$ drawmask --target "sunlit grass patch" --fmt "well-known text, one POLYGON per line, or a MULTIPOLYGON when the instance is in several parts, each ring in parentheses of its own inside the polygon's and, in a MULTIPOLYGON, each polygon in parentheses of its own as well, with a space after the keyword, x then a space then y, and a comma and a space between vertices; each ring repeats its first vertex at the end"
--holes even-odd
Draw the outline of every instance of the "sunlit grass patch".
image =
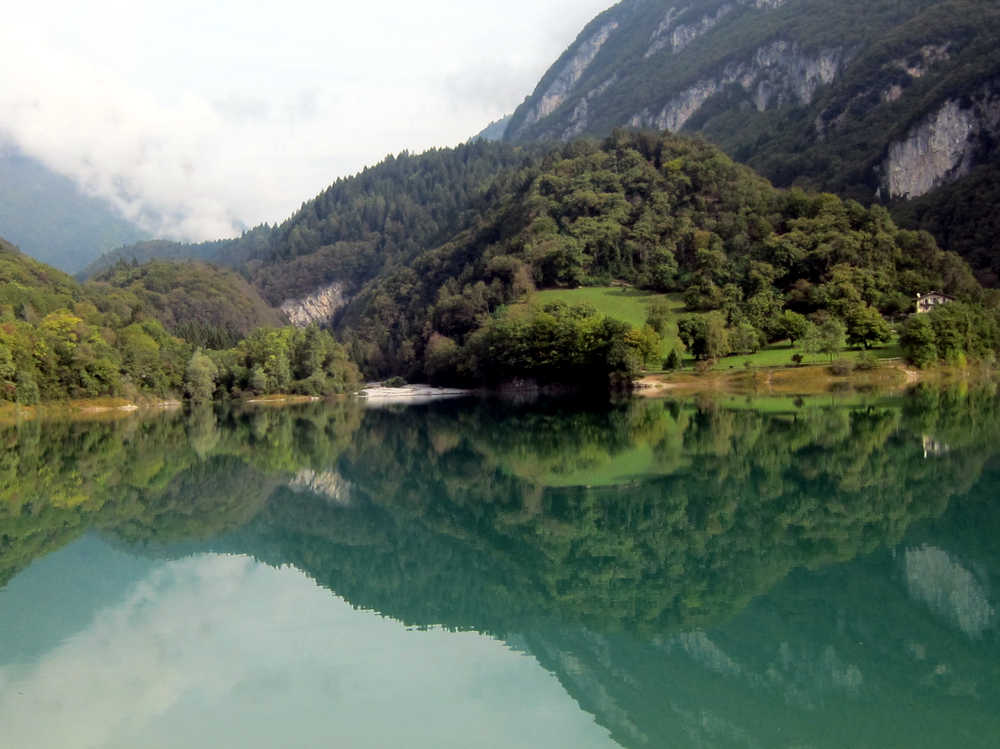
POLYGON ((683 314, 684 304, 679 294, 664 294, 621 286, 607 286, 605 287, 586 287, 574 289, 552 289, 535 292, 527 299, 527 304, 539 307, 549 303, 560 301, 570 305, 588 303, 601 313, 640 329, 646 322, 649 306, 655 300, 666 300, 672 312, 676 315, 683 314))

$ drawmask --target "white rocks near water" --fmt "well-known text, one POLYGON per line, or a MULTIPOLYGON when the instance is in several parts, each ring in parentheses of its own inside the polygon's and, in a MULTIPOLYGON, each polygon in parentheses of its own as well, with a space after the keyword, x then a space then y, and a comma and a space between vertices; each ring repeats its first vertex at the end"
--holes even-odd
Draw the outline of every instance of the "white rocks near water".
POLYGON ((288 487, 292 490, 299 493, 306 492, 325 497, 333 504, 346 507, 351 505, 351 484, 335 471, 316 471, 309 469, 301 469, 289 483, 288 487))
POLYGON ((396 387, 389 387, 376 383, 370 383, 357 393, 371 406, 385 406, 398 404, 405 405, 412 405, 468 396, 473 391, 463 389, 451 388, 441 388, 423 384, 415 384, 396 387))

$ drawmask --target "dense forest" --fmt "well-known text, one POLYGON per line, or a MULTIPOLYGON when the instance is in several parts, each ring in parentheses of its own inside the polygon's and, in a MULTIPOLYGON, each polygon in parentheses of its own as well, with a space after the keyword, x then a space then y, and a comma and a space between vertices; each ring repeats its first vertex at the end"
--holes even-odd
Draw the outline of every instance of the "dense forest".
POLYGON ((196 261, 168 262, 155 260, 141 265, 121 262, 91 279, 93 291, 106 298, 121 298, 130 308, 137 307, 158 320, 171 332, 191 342, 215 349, 230 347, 256 329, 262 327, 279 327, 287 322, 279 312, 269 306, 260 296, 256 289, 234 271, 196 261))
POLYGON ((83 284, 20 253, 17 249, 0 239, 0 399, 31 405, 40 401, 105 396, 207 399, 252 393, 294 392, 313 395, 350 391, 359 381, 359 372, 329 332, 313 328, 248 327, 256 322, 250 311, 261 314, 260 323, 279 323, 278 315, 261 302, 253 308, 254 291, 233 273, 190 264, 174 266, 158 263, 139 269, 124 266, 108 274, 105 280, 83 284))
MULTIPOLYGON (((487 381, 518 371, 546 379, 546 372, 573 371, 580 362, 602 357, 606 365, 592 373, 631 375, 645 358, 641 329, 617 333, 622 346, 605 346, 593 309, 526 309, 516 306, 532 288, 573 287, 617 281, 652 290, 681 292, 690 312, 713 312, 731 340, 749 340, 750 351, 761 342, 792 337, 800 315, 819 327, 831 320, 843 325, 849 339, 863 343, 868 335, 887 339, 888 321, 911 312, 916 294, 935 289, 951 294, 966 306, 968 356, 990 356, 998 344, 993 293, 982 290, 958 255, 940 250, 929 233, 898 229, 885 209, 795 189, 779 191, 705 142, 645 132, 618 131, 602 142, 582 140, 551 148, 527 167, 502 174, 490 188, 488 210, 475 225, 406 265, 388 269, 366 285, 334 324, 362 369, 378 374, 401 373, 455 381, 487 381)), ((675 338, 667 343, 698 356, 696 337, 675 338)))

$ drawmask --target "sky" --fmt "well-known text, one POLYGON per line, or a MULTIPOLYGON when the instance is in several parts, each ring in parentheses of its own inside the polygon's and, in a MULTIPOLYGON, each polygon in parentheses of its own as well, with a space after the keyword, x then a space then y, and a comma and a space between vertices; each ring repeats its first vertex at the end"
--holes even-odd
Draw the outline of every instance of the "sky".
POLYGON ((144 3, 133 0, 54 0, 44 3, 18 3, 6 9, 0 35, 4 72, 0 79, 0 139, 77 181, 86 192, 109 199, 123 214, 157 235, 196 241, 231 236, 243 226, 280 221, 338 177, 352 174, 392 153, 456 145, 515 108, 590 19, 612 4, 612 0, 509 0, 505 2, 387 1, 350 3, 309 0, 144 3))

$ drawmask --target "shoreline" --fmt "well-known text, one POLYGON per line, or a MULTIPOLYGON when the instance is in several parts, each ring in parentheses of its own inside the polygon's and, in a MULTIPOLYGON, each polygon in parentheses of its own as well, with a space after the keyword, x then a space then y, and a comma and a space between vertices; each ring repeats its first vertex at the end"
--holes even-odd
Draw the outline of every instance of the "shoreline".
MULTIPOLYGON (((89 399, 70 399, 58 401, 50 401, 29 405, 0 401, 0 424, 10 424, 22 421, 66 419, 84 421, 101 421, 122 419, 137 415, 147 415, 153 413, 176 412, 185 408, 185 401, 176 399, 155 399, 145 398, 133 400, 119 397, 101 397, 89 399)), ((255 398, 226 401, 232 406, 288 406, 320 401, 322 397, 290 394, 276 394, 255 398)), ((214 406, 214 401, 204 405, 214 406)))
POLYGON ((174 399, 150 400, 145 399, 134 401, 118 397, 102 397, 89 399, 70 399, 63 401, 48 401, 31 405, 26 405, 9 402, 0 402, 0 423, 11 423, 24 420, 68 418, 83 420, 104 420, 124 418, 140 412, 161 411, 173 411, 183 407, 182 401, 174 399))
POLYGON ((744 369, 714 370, 699 375, 691 372, 650 374, 635 381, 635 394, 639 397, 693 396, 705 394, 801 396, 849 394, 860 392, 871 392, 889 395, 901 394, 914 385, 925 383, 944 386, 952 384, 984 382, 996 377, 996 372, 983 367, 968 367, 964 369, 942 366, 919 370, 899 361, 884 362, 871 370, 854 370, 836 375, 829 364, 819 364, 744 369))
MULTIPOLYGON (((915 369, 900 361, 886 361, 873 369, 834 374, 829 364, 818 364, 740 369, 715 369, 703 374, 684 372, 647 374, 633 381, 632 395, 639 398, 692 397, 704 395, 775 396, 798 396, 847 395, 865 393, 900 395, 912 386, 923 383, 941 386, 983 383, 997 378, 997 372, 984 366, 970 366, 963 369, 941 365, 924 370, 915 369)), ((0 424, 11 424, 23 421, 65 419, 85 421, 113 420, 159 412, 174 412, 185 408, 185 402, 177 399, 129 399, 117 397, 53 401, 30 405, 0 401, 0 424)), ((369 407, 385 407, 395 405, 414 405, 486 394, 512 393, 508 387, 491 390, 408 385, 392 388, 371 383, 353 393, 326 397, 290 394, 278 394, 228 401, 233 406, 282 407, 332 400, 352 399, 369 407)), ((545 397, 545 388, 535 387, 530 391, 545 397)))

